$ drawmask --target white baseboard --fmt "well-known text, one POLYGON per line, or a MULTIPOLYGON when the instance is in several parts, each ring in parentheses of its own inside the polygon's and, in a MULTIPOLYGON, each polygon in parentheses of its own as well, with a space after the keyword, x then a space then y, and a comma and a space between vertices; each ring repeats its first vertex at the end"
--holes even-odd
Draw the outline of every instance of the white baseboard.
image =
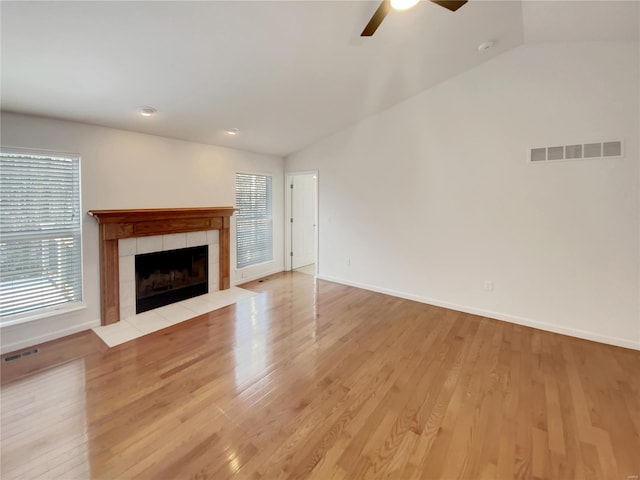
MULTIPOLYGON (((0 345, 0 354, 3 354, 30 347, 49 341, 86 330, 89 330, 100 325, 100 320, 96 319, 64 328, 50 331, 37 335, 27 335, 19 341, 0 345)), ((23 324, 21 327, 28 328, 28 324, 23 324)))
POLYGON ((517 316, 475 308, 462 305, 445 302, 434 299, 406 293, 394 290, 347 280, 326 275, 316 275, 320 279, 389 295, 462 312, 530 327, 542 330, 607 344, 636 350, 640 350, 640 341, 636 341, 614 337, 610 337, 593 332, 565 327, 517 316))

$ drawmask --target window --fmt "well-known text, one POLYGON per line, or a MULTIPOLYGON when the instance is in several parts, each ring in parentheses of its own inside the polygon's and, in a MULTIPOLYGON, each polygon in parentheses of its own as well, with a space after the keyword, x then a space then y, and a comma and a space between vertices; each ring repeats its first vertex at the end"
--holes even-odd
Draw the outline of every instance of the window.
POLYGON ((272 223, 272 176, 263 175, 238 173, 236 177, 236 226, 237 268, 241 268, 272 260, 273 256, 272 223))
POLYGON ((7 151, 0 151, 0 324, 12 323, 16 315, 29 313, 82 300, 81 210, 80 205, 80 159, 76 157, 42 153, 36 154, 7 151))

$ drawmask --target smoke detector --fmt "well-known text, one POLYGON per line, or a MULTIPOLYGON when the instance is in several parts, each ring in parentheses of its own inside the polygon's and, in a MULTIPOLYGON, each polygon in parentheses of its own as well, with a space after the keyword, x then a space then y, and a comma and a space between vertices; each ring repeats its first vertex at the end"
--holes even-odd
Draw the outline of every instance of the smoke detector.
POLYGON ((493 47, 494 43, 493 41, 486 41, 478 45, 477 49, 479 52, 483 52, 493 47))
POLYGON ((137 111, 141 116, 146 117, 150 117, 154 115, 157 111, 155 108, 147 106, 142 106, 137 108, 137 111))

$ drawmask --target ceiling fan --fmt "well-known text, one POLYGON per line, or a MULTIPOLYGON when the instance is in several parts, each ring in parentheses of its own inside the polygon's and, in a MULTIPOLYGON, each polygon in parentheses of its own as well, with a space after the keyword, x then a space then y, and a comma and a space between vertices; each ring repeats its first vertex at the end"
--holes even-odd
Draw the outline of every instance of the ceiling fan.
MULTIPOLYGON (((363 36, 372 36, 375 32, 385 17, 392 9, 399 10, 405 10, 417 4, 419 0, 383 0, 360 35, 363 36)), ((465 4, 469 0, 430 0, 430 1, 451 11, 456 11, 465 4)))

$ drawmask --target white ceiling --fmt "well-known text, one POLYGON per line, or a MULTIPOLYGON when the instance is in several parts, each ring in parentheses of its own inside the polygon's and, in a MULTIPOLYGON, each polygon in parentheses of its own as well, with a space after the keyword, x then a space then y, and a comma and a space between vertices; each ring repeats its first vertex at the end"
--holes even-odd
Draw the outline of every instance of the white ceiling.
POLYGON ((53 117, 284 156, 527 41, 638 40, 638 0, 616 2, 606 1, 506 1, 472 0, 454 14, 426 0, 407 12, 391 12, 371 39, 358 36, 379 3, 375 1, 246 1, 36 2, 1 1, 1 109, 53 117), (158 115, 142 119, 134 110, 143 104, 156 107, 158 115), (476 46, 487 39, 496 42, 493 48, 480 54, 476 46), (241 134, 228 137, 223 130, 236 126, 241 134))

